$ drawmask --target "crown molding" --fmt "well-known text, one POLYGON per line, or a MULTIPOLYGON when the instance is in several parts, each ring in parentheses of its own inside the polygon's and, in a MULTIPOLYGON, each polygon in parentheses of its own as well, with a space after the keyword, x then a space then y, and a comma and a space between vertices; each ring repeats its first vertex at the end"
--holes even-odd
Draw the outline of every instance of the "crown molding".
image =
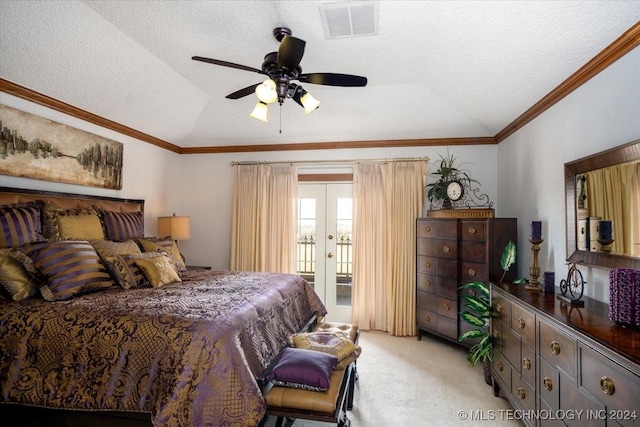
POLYGON ((207 154, 249 152, 319 150, 353 148, 378 148, 424 146, 498 144, 521 128, 633 49, 640 45, 640 21, 639 21, 591 60, 522 114, 493 137, 439 138, 392 140, 352 141, 317 142, 281 144, 236 145, 226 146, 182 147, 144 133, 50 97, 4 79, 0 78, 0 91, 44 106, 94 124, 123 134, 173 152, 181 154, 207 154))
POLYGON ((181 147, 113 121, 76 107, 4 79, 0 77, 0 91, 32 102, 105 128, 123 134, 173 152, 177 153, 181 153, 181 147))
POLYGON ((494 137, 462 137, 460 138, 440 138, 418 139, 384 140, 344 141, 317 142, 278 144, 238 145, 226 146, 204 147, 183 147, 181 153, 184 154, 208 154, 250 152, 279 151, 319 150, 336 149, 407 147, 422 146, 466 145, 496 144, 494 137))
POLYGON ((582 67, 535 104, 497 134, 494 136, 498 144, 521 128, 582 85, 606 68, 635 48, 640 45, 640 21, 639 21, 612 43, 582 67))

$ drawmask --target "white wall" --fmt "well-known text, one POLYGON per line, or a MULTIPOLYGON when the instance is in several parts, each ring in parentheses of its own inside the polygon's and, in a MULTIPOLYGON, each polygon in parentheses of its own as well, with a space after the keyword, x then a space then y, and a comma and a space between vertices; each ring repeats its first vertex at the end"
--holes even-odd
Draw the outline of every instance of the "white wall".
POLYGON ((157 235, 157 217, 171 214, 179 210, 180 179, 181 181, 179 155, 135 139, 39 105, 5 93, 0 93, 0 103, 24 111, 88 132, 120 142, 124 144, 123 185, 121 190, 115 190, 52 182, 0 175, 0 186, 45 190, 123 198, 145 199, 145 235, 157 235))
MULTIPOLYGON (((567 256, 564 187, 564 163, 572 161, 640 138, 640 48, 636 48, 504 141, 498 145, 498 191, 503 214, 517 217, 519 222, 518 255, 518 275, 526 278, 531 258, 530 245, 528 241, 530 220, 541 220, 543 224, 543 242, 539 256, 542 271, 556 271, 556 283, 566 274, 565 260, 567 256)), ((609 302, 608 287, 608 269, 589 267, 580 267, 586 281, 585 294, 605 302, 609 302)))
MULTIPOLYGON (((192 239, 181 243, 181 248, 190 264, 211 266, 215 269, 229 269, 229 261, 233 174, 234 170, 229 162, 254 160, 267 161, 348 160, 416 157, 428 157, 432 160, 438 159, 440 154, 446 154, 447 147, 409 147, 389 149, 350 149, 253 153, 210 154, 185 155, 181 157, 183 176, 182 201, 183 210, 182 215, 191 215, 192 239)), ((496 165, 497 146, 493 145, 449 147, 449 152, 457 157, 460 163, 467 163, 463 167, 469 170, 471 176, 482 184, 482 190, 494 201, 497 214, 500 214, 501 207, 497 200, 496 165)), ((331 167, 331 165, 322 163, 321 167, 331 167)))

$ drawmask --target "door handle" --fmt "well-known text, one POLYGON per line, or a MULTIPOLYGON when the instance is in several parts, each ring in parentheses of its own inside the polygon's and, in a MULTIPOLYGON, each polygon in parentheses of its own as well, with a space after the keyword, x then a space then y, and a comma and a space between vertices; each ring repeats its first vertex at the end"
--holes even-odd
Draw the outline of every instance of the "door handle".
POLYGON ((328 239, 331 240, 335 237, 332 235, 328 235, 328 239))
POLYGON ((329 252, 327 256, 329 257, 327 258, 333 258, 334 254, 331 252, 329 252))

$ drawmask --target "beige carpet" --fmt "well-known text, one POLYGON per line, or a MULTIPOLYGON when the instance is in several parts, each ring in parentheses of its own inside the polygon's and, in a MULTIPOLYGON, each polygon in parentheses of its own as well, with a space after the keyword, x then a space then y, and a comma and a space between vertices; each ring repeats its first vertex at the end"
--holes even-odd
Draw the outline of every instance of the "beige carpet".
MULTIPOLYGON (((423 336, 421 342, 414 337, 394 337, 380 331, 362 331, 360 338, 362 353, 357 363, 359 375, 356 385, 353 410, 347 413, 353 427, 377 427, 400 426, 416 427, 429 426, 506 426, 523 427, 523 422, 510 419, 514 414, 508 401, 501 397, 494 397, 492 388, 484 382, 483 370, 480 366, 473 368, 466 359, 466 348, 428 336, 423 336), (465 421, 458 415, 463 411, 470 416, 465 421), (472 420, 472 411, 485 420, 472 420)), ((293 427, 324 427, 330 424, 297 420, 293 427)), ((269 419, 266 426, 272 427, 275 423, 275 419, 269 419)))

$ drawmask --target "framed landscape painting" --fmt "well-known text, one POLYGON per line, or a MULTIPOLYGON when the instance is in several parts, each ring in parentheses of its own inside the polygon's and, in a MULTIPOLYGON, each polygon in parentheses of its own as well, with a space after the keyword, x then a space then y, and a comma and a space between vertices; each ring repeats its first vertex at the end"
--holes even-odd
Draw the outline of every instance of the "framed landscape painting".
POLYGON ((123 143, 108 139, 0 104, 0 174, 36 179, 112 189, 122 189, 123 143))

